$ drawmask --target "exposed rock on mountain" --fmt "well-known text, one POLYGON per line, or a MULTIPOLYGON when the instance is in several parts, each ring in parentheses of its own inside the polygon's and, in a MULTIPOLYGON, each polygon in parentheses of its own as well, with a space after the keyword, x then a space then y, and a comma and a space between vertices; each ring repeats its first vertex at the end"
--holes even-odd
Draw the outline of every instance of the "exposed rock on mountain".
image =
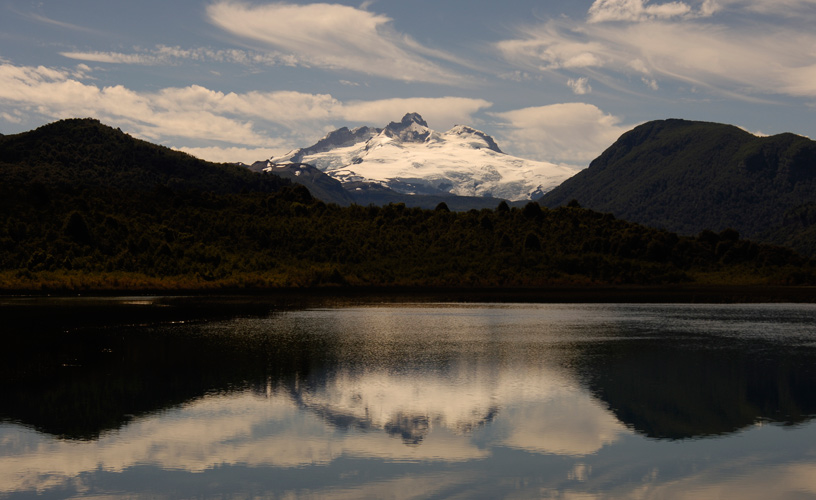
POLYGON ((340 182, 330 177, 311 165, 300 163, 273 164, 269 161, 255 162, 250 168, 256 171, 264 171, 306 186, 314 197, 328 203, 336 203, 342 206, 347 206, 356 201, 349 192, 344 189, 340 182))
MULTIPOLYGON (((306 163, 314 166, 347 187, 363 184, 375 184, 405 195, 446 195, 488 197, 512 200, 527 200, 539 197, 577 172, 577 167, 527 160, 505 154, 492 137, 471 127, 459 125, 444 133, 431 130, 421 116, 415 113, 408 113, 398 122, 392 122, 382 129, 362 127, 351 130, 345 127, 335 130, 312 146, 292 151, 286 155, 269 159, 270 166, 292 163, 306 163)), ((262 162, 257 162, 252 168, 257 169, 262 162)))

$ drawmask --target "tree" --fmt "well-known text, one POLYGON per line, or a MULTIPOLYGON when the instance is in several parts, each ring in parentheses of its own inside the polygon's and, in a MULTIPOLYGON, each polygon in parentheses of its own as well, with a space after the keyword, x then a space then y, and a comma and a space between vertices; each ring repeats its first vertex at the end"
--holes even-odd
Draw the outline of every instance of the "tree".
POLYGON ((524 246, 525 244, 525 249, 533 251, 541 251, 541 244, 539 239, 534 233, 530 233, 526 235, 524 246))
POLYGON ((68 216, 64 225, 64 235, 76 243, 85 244, 90 244, 91 240, 91 234, 85 219, 79 211, 72 211, 68 216))
POLYGON ((531 201, 524 206, 522 212, 523 216, 528 219, 534 219, 541 215, 542 211, 540 206, 537 202, 531 201))

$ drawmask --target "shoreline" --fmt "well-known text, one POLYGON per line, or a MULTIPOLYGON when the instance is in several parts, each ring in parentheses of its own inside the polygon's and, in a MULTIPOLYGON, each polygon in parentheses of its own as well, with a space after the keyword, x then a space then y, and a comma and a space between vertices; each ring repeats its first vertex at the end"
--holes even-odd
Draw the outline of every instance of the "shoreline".
POLYGON ((784 285, 653 285, 579 285, 575 286, 527 287, 430 287, 426 286, 362 287, 266 288, 183 289, 87 290, 82 292, 53 290, 34 291, 30 290, 0 291, 0 301, 11 299, 62 298, 80 297, 87 298, 147 297, 210 302, 229 301, 267 302, 292 301, 342 303, 452 302, 545 303, 751 303, 816 303, 816 286, 784 285))

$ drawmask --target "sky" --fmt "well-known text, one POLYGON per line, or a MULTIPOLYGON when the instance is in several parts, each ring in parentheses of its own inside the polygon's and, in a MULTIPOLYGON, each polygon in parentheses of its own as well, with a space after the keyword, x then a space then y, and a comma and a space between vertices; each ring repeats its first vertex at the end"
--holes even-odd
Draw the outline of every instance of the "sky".
POLYGON ((505 152, 526 158, 584 167, 626 131, 649 120, 680 118, 732 124, 761 136, 789 132, 816 138, 816 0, 517 0, 489 2, 466 0, 372 0, 328 3, 215 0, 131 1, 107 0, 0 0, 0 134, 23 132, 66 117, 92 117, 141 139, 182 150, 208 160, 250 163, 311 145, 337 127, 384 126, 411 111, 421 114, 433 130, 445 131, 460 123, 490 133, 505 152))

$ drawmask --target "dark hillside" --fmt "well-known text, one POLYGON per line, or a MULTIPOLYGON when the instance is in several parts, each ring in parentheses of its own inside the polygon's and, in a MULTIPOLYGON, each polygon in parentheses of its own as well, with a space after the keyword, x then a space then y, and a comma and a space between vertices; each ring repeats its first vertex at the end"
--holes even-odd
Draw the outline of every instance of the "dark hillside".
POLYGON ((695 239, 625 221, 610 215, 574 206, 548 210, 531 201, 521 209, 501 202, 494 207, 455 213, 445 200, 432 211, 394 202, 383 207, 329 204, 314 199, 307 189, 271 174, 253 173, 244 167, 211 164, 131 137, 91 120, 67 120, 26 133, 0 139, 0 290, 47 291, 271 288, 324 286, 423 287, 524 287, 609 284, 791 284, 816 283, 815 263, 787 249, 744 241, 735 231, 705 232, 695 239))
POLYGON ((756 137, 734 126, 681 120, 666 120, 646 123, 625 134, 584 170, 543 197, 540 202, 549 207, 564 205, 574 198, 584 207, 612 213, 625 219, 690 235, 709 229, 718 232, 731 227, 746 237, 787 245, 812 254, 814 243, 806 228, 790 223, 791 213, 816 200, 816 141, 792 134, 782 134, 770 137, 756 137))
POLYGON ((104 125, 94 119, 70 119, 56 122, 25 133, 0 137, 0 174, 6 183, 34 183, 48 187, 74 190, 99 187, 128 190, 154 189, 159 186, 171 189, 209 191, 217 193, 234 193, 246 190, 272 192, 290 183, 271 175, 259 175, 239 166, 213 164, 171 149, 133 138, 119 130, 104 125))

